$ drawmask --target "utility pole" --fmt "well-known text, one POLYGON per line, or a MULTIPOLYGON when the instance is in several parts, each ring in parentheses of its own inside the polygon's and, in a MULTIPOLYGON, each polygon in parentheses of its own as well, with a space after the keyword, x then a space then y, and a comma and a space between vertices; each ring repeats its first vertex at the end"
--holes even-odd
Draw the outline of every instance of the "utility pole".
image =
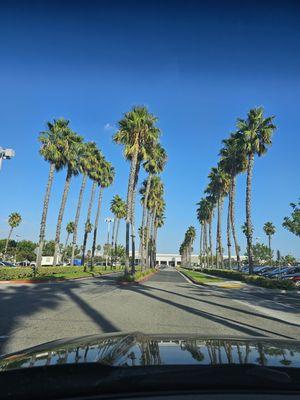
POLYGON ((8 159, 10 159, 14 157, 15 155, 15 151, 12 149, 5 149, 0 146, 0 170, 1 172, 2 164, 3 160, 8 159))

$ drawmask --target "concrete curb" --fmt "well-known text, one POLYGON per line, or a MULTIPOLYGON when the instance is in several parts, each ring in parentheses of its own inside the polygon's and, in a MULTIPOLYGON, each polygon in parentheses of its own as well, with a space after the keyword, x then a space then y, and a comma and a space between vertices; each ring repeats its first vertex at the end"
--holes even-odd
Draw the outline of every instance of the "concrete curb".
POLYGON ((111 273, 95 275, 95 276, 82 277, 66 279, 62 278, 43 280, 44 279, 36 280, 31 279, 23 280, 0 280, 0 284, 33 284, 52 283, 69 282, 81 280, 86 280, 90 279, 101 278, 102 276, 113 275, 120 273, 118 272, 111 272, 111 273))

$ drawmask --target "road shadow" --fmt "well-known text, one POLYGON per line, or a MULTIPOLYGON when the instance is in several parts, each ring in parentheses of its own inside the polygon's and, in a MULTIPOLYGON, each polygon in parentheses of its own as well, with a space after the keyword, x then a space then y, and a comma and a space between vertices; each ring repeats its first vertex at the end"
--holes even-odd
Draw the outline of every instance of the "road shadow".
MULTIPOLYGON (((84 312, 99 328, 99 332, 115 332, 119 331, 115 324, 94 308, 84 300, 80 293, 83 287, 85 291, 91 293, 91 289, 87 281, 71 281, 71 282, 31 284, 0 286, 0 302, 1 306, 0 321, 0 354, 4 353, 9 342, 14 333, 21 329, 22 325, 26 324, 26 318, 34 317, 35 314, 44 310, 58 310, 61 303, 66 302, 66 295, 71 301, 71 302, 84 312)), ((96 289, 98 294, 101 289, 101 285, 104 286, 102 279, 98 281, 93 280, 93 289, 96 289)), ((115 281, 105 277, 105 286, 115 286, 115 281)), ((64 336, 62 331, 60 337, 64 336)), ((55 336, 54 340, 60 338, 55 336)), ((73 335, 76 336, 76 330, 73 335)))

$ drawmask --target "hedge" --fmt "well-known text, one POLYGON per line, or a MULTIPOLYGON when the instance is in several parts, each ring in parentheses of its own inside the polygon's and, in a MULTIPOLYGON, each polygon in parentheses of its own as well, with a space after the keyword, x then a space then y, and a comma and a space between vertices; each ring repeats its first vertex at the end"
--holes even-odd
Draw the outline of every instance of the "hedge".
MULTIPOLYGON (((52 276, 55 279, 56 275, 67 274, 75 274, 82 275, 84 267, 80 266, 80 267, 59 266, 55 267, 42 267, 38 269, 36 275, 36 279, 48 277, 50 280, 52 276)), ((0 280, 6 280, 29 279, 33 279, 33 269, 30 267, 0 267, 0 280)), ((104 267, 94 266, 92 273, 99 274, 107 272, 104 267)), ((87 268, 87 272, 91 272, 88 266, 87 268)))
POLYGON ((237 271, 228 270, 224 269, 202 269, 201 272, 230 279, 237 280, 262 287, 269 288, 286 289, 288 290, 295 289, 294 283, 288 280, 281 280, 265 278, 265 277, 257 275, 250 275, 237 271))
POLYGON ((132 282, 138 281, 139 280, 144 277, 154 273, 158 271, 155 269, 148 269, 144 271, 138 271, 133 275, 124 275, 120 277, 119 276, 119 281, 132 282))

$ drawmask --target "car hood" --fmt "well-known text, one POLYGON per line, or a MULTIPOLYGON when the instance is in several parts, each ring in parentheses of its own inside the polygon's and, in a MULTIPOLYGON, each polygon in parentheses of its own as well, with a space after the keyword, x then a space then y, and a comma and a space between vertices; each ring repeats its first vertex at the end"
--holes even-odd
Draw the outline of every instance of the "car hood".
POLYGON ((195 364, 208 365, 233 364, 254 364, 264 366, 283 366, 300 368, 300 341, 292 340, 281 340, 265 338, 242 338, 204 337, 197 335, 151 335, 135 332, 116 334, 87 336, 74 339, 66 339, 50 342, 22 351, 0 357, 0 371, 14 369, 66 364, 99 363, 103 365, 129 367, 133 366, 176 365, 191 365, 195 364))

